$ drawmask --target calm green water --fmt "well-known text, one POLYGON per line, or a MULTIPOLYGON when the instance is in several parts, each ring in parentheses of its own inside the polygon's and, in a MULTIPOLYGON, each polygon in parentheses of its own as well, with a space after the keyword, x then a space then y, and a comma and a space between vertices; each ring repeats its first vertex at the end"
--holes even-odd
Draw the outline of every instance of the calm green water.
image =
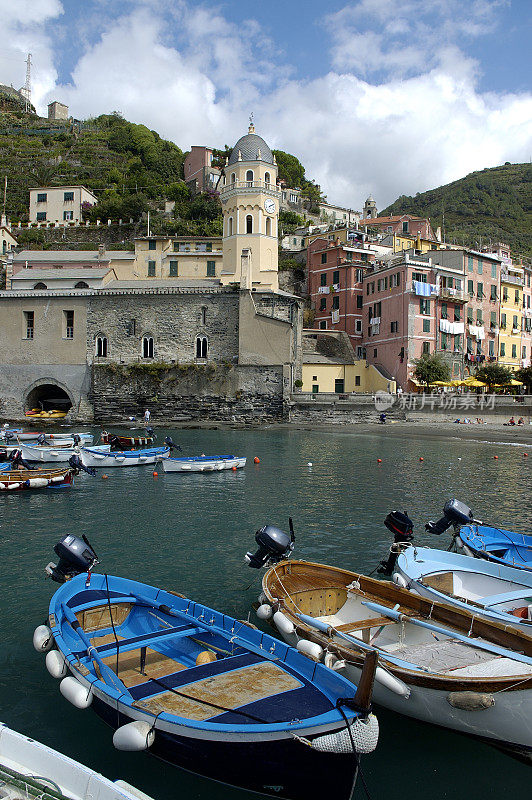
MULTIPOLYGON (((0 528, 2 563, 0 682, 0 718, 10 726, 68 754, 112 778, 124 778, 159 800, 182 798, 247 800, 253 796, 185 773, 144 754, 119 753, 112 748, 111 732, 90 710, 78 711, 59 695, 58 684, 46 672, 42 657, 34 652, 31 642, 33 628, 43 620, 55 585, 43 575, 44 566, 54 557, 52 547, 63 533, 87 534, 101 559, 100 569, 176 590, 236 616, 245 616, 259 589, 259 574, 244 565, 243 554, 254 545, 254 532, 267 521, 287 529, 290 514, 296 526, 296 556, 369 573, 388 550, 389 534, 381 523, 389 509, 407 510, 416 523, 417 541, 445 548, 449 539, 425 536, 422 524, 438 517, 446 499, 454 495, 470 504, 479 518, 529 533, 531 510, 530 459, 523 458, 523 447, 502 444, 430 439, 409 430, 398 436, 389 426, 369 429, 354 428, 355 433, 330 433, 283 430, 249 431, 168 431, 187 454, 234 452, 249 457, 246 470, 210 475, 160 475, 155 480, 149 467, 108 470, 109 480, 81 475, 72 491, 0 495, 0 528)), ((378 751, 363 759, 363 769, 372 800, 407 793, 410 800, 428 797, 479 800, 491 797, 529 798, 530 768, 487 746, 378 709, 381 731, 378 751)), ((360 780, 354 798, 365 796, 360 780)))

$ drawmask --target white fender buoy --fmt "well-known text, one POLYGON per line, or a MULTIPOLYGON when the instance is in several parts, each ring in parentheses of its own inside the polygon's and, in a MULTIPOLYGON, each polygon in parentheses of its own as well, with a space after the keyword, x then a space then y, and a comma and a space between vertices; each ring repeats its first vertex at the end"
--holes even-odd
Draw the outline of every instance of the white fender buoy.
POLYGON ((48 626, 43 624, 36 627, 36 628, 33 634, 33 646, 36 651, 44 653, 50 650, 54 644, 54 640, 52 632, 48 626))
POLYGON ((281 634, 289 635, 295 633, 295 627, 293 623, 286 617, 284 613, 280 611, 276 611, 273 615, 273 620, 277 628, 281 634))
POLYGON ((29 487, 34 488, 43 488, 48 485, 48 480, 44 478, 32 478, 28 479, 29 487))
POLYGON ((324 652, 322 647, 318 644, 309 640, 304 639, 300 639, 296 645, 297 650, 303 654, 316 661, 321 661, 324 652))
POLYGON ((148 722, 140 721, 135 721, 126 724, 118 728, 113 735, 113 744, 116 749, 122 751, 137 752, 147 750, 153 743, 155 736, 154 728, 148 722))
POLYGON ((92 687, 87 688, 80 683, 76 678, 72 676, 64 677, 59 686, 61 694, 77 708, 82 709, 88 708, 91 704, 93 698, 92 687))
POLYGON ((268 620, 272 618, 273 614, 272 608, 269 604, 265 603, 259 606, 256 612, 257 617, 262 620, 268 620))
POLYGON ((392 580, 395 584, 401 588, 407 588, 407 583, 404 577, 399 573, 395 572, 394 574, 393 572, 392 580))
POLYGON ((384 686, 393 692, 407 699, 410 697, 411 691, 409 687, 402 681, 380 667, 377 667, 375 675, 375 679, 384 686))
POLYGON ((22 484, 19 482, 15 482, 7 485, 5 488, 12 489, 10 490, 18 489, 20 488, 22 484))
POLYGON ((268 602, 268 599, 265 594, 261 592, 258 597, 258 601, 260 605, 264 604, 268 602))
POLYGON ((47 670, 51 676, 58 679, 63 678, 67 675, 68 669, 67 661, 62 653, 58 650, 51 650, 46 655, 45 661, 47 670))

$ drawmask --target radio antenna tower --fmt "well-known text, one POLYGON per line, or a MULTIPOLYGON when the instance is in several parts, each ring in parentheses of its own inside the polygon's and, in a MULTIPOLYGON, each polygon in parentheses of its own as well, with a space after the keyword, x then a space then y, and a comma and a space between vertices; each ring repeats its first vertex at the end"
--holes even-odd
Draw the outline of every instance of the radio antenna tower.
POLYGON ((26 77, 25 84, 21 92, 25 99, 25 111, 28 112, 31 110, 31 62, 32 54, 29 52, 26 61, 26 77))

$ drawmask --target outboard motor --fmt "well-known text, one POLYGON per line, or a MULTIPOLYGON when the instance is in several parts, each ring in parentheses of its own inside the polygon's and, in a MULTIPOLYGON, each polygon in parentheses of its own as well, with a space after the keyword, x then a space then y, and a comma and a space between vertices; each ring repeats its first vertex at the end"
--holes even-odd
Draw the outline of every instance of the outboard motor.
POLYGON ((80 471, 84 471, 88 474, 92 476, 96 476, 96 470, 92 467, 88 467, 83 464, 82 460, 79 455, 73 454, 69 459, 68 464, 74 469, 80 471))
POLYGON ((393 533, 394 539, 387 561, 382 560, 378 571, 380 574, 391 575, 394 570, 397 558, 402 548, 401 546, 410 543, 413 538, 413 523, 406 512, 392 511, 387 516, 384 521, 384 525, 393 533))
POLYGON ((81 440, 81 438, 78 434, 74 434, 72 438, 73 438, 73 442, 76 447, 80 444, 81 440))
POLYGON ((81 538, 73 535, 66 535, 54 546, 54 551, 60 559, 57 565, 52 562, 48 564, 45 570, 48 575, 57 583, 64 583, 79 574, 86 572, 90 572, 95 565, 99 563, 97 556, 85 535, 81 538))
POLYGON ((290 536, 276 526, 266 525, 257 531, 255 535, 255 539, 259 547, 255 554, 249 551, 245 556, 245 561, 250 567, 255 568, 267 567, 280 561, 289 558, 292 553, 294 546, 295 538, 292 520, 290 517, 289 521, 290 531, 290 536))
POLYGON ((12 432, 8 430, 7 429, 3 435, 4 441, 5 439, 6 444, 10 442, 11 440, 15 439, 15 434, 12 432))
POLYGON ((473 511, 466 505, 456 499, 451 499, 445 503, 443 511, 443 517, 436 522, 431 521, 426 524, 425 528, 428 532, 439 535, 446 531, 452 524, 457 531, 463 525, 470 524, 474 522, 480 522, 473 519, 473 511))
POLYGON ((31 470, 36 469, 32 465, 23 458, 21 450, 16 449, 9 454, 8 459, 11 463, 13 469, 18 469, 22 468, 24 469, 31 470))
POLYGON ((44 433, 40 433, 36 440, 38 445, 45 445, 46 443, 46 436, 44 433))
POLYGON ((170 448, 170 451, 177 450, 181 452, 182 452, 182 448, 178 445, 175 445, 171 437, 167 436, 164 440, 164 444, 170 448))
POLYGON ((145 430, 148 437, 151 437, 155 439, 155 432, 153 428, 151 427, 146 427, 145 430))

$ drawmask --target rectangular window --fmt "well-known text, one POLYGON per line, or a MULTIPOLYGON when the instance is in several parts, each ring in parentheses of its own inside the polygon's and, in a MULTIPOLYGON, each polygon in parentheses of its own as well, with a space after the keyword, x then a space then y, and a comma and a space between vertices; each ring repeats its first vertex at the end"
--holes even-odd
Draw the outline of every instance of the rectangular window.
POLYGON ((524 361, 526 358, 526 346, 522 346, 522 350, 521 357, 524 361))
POLYGON ((441 336, 441 349, 446 351, 448 343, 447 333, 442 333, 441 336))
POLYGON ((518 318, 515 314, 513 317, 513 330, 517 330, 518 328, 518 318))
POLYGON ((480 258, 477 261, 477 271, 479 275, 482 275, 483 273, 483 263, 480 258))
POLYGON ((507 287, 503 287, 503 301, 507 301, 508 299, 508 289, 507 287))
POLYGON ((173 241, 173 249, 175 252, 179 250, 179 244, 181 244, 177 241, 173 241))
POLYGON ((360 386, 361 384, 361 379, 359 375, 355 376, 355 386, 360 386))
POLYGON ((73 220, 74 214, 72 210, 68 211, 64 211, 63 214, 63 220, 66 221, 73 220))
POLYGON ((169 263, 169 276, 172 277, 177 277, 178 275, 178 262, 175 260, 171 260, 169 263))
POLYGON ((477 320, 477 325, 479 326, 483 325, 483 313, 481 309, 477 309, 477 316, 476 314, 477 320))
POLYGON ((338 270, 337 270, 333 272, 333 284, 339 284, 339 276, 340 274, 338 270))
POLYGON ((356 298, 356 307, 357 309, 361 309, 363 306, 363 299, 362 295, 357 295, 356 298))
POLYGON ((215 277, 216 273, 215 265, 215 261, 207 261, 207 277, 215 277))
POLYGON ((333 310, 338 310, 339 308, 339 297, 338 295, 334 295, 333 298, 332 306, 333 310))
POLYGON ((490 300, 493 301, 497 300, 497 286, 492 284, 490 288, 490 300))
POLYGON ((488 342, 488 355, 493 358, 495 355, 495 341, 491 338, 488 342))
POLYGON ((501 315, 501 320, 500 327, 504 329, 506 328, 506 315, 507 314, 503 313, 501 315))
POLYGON ((468 324, 472 324, 473 322, 473 309, 470 307, 468 307, 467 310, 467 320, 468 324))
POLYGON ((393 333, 397 333, 398 331, 398 321, 394 321, 390 323, 391 327, 391 332, 393 333))
POLYGON ((407 221, 403 221, 402 226, 402 232, 407 233, 408 233, 409 226, 409 222, 407 221))
POLYGON ((374 348, 373 353, 373 357, 376 358, 377 358, 377 350, 378 349, 374 348))
POLYGON ((72 191, 65 191, 64 194, 64 202, 73 202, 74 200, 74 192, 72 191))
POLYGON ((473 258, 472 256, 468 256, 468 271, 471 272, 473 271, 473 258))
POLYGON ((148 249, 151 250, 156 250, 156 240, 149 240, 148 245, 148 249))
POLYGON ((321 263, 323 264, 327 262, 327 253, 322 253, 321 256, 321 263))
POLYGON ((47 202, 47 193, 38 193, 37 196, 37 203, 42 203, 47 202))
POLYGON ((74 310, 67 310, 63 312, 64 321, 65 329, 65 339, 74 339, 74 310))
POLYGON ((415 281, 425 283, 427 282, 427 276, 425 273, 413 272, 412 275, 412 281, 415 281))
POLYGON ((483 288, 483 284, 484 283, 481 282, 477 283, 477 298, 482 299, 484 296, 483 288))
POLYGON ((149 262, 148 260, 148 277, 155 277, 156 271, 155 261, 150 260, 149 262))
POLYGON ((474 289, 473 280, 468 280, 467 285, 468 283, 468 294, 472 297, 474 293, 474 289))
POLYGON ((472 354, 473 350, 472 338, 468 336, 466 340, 467 353, 470 354, 472 354))
POLYGON ((322 286, 326 286, 327 284, 327 277, 326 273, 322 273, 320 276, 320 285, 322 286))
POLYGON ((517 358, 517 346, 516 344, 512 344, 512 358, 517 358))
POLYGON ((430 319, 424 319, 423 322, 423 332, 426 333, 430 333, 430 323, 431 323, 430 319))
POLYGON ((454 321, 460 321, 461 319, 461 310, 460 306, 455 306, 454 309, 454 321))
POLYGON ((442 303, 441 306, 441 318, 443 319, 447 319, 448 317, 448 312, 447 303, 442 303))
POLYGON ((362 324, 361 320, 356 320, 355 323, 355 332, 358 333, 362 333, 362 324))
POLYGON ((496 312, 490 312, 490 326, 493 330, 496 326, 496 312))
POLYGON ((500 356, 503 357, 505 356, 505 342, 501 342, 500 347, 500 356))
POLYGON ((454 334, 454 351, 457 352, 461 352, 462 342, 462 338, 460 334, 456 334, 455 336, 454 334))
POLYGON ((319 322, 319 329, 324 330, 328 329, 327 328, 327 324, 326 320, 323 320, 319 322))
POLYGON ((206 245, 206 251, 208 252, 212 252, 213 246, 212 242, 207 242, 206 245))
POLYGON ((426 298, 420 298, 420 314, 425 315, 430 315, 430 299, 426 298))
POLYGON ((342 379, 335 379, 335 393, 339 393, 343 394, 344 392, 344 380, 342 379))
POLYGON ((492 263, 491 266, 491 277, 495 279, 496 277, 497 279, 497 265, 494 263, 492 263))
POLYGON ((520 303, 520 297, 519 290, 516 289, 515 292, 515 303, 518 304, 520 303))
POLYGON ((47 217, 47 213, 45 212, 37 212, 36 216, 36 220, 39 222, 40 221, 46 221, 47 217))
POLYGON ((430 342, 426 341, 425 340, 422 344, 422 354, 430 354, 430 342))
POLYGON ((24 338, 29 339, 34 339, 34 311, 23 311, 24 317, 24 330, 25 328, 24 338))
POLYGON ((327 301, 325 297, 324 297, 320 299, 320 311, 325 311, 327 307, 327 301))

